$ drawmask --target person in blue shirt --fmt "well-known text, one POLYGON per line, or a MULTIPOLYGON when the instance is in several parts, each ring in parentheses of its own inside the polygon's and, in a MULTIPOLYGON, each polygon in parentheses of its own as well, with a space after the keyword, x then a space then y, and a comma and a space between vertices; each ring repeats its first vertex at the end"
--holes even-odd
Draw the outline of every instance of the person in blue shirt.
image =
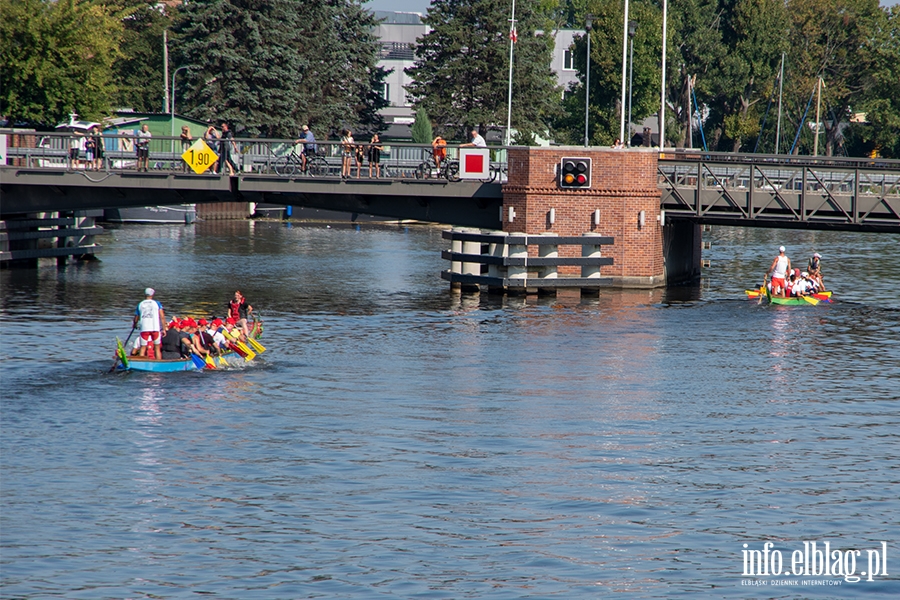
POLYGON ((301 159, 301 167, 304 174, 307 170, 307 157, 311 154, 315 154, 317 150, 315 137, 307 125, 302 126, 303 133, 301 138, 295 141, 295 144, 304 143, 301 159))

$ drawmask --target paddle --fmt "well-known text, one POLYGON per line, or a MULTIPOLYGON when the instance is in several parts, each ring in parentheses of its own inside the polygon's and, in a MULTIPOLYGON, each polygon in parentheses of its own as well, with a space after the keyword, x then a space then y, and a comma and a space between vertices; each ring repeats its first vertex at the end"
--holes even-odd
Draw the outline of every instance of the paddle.
POLYGON ((205 364, 206 368, 211 369, 216 369, 215 363, 212 358, 209 354, 204 355, 205 364))
POLYGON ((124 363, 127 368, 127 359, 125 355, 124 347, 127 347, 129 341, 136 327, 137 323, 134 323, 128 336, 123 346, 117 339, 118 346, 116 356, 114 363, 109 372, 113 372, 116 368, 120 360, 124 363))
POLYGON ((191 353, 191 359, 197 369, 203 369, 207 367, 206 363, 203 358, 195 353, 191 353))
POLYGON ((263 345, 253 338, 248 336, 247 340, 249 344, 253 349, 256 353, 260 354, 266 351, 266 349, 263 345))
POLYGON ((227 367, 229 366, 226 360, 225 360, 223 356, 219 355, 217 358, 219 363, 219 367, 227 367))
POLYGON ((233 329, 227 334, 234 339, 233 344, 241 350, 245 354, 244 358, 249 361, 253 359, 256 355, 249 347, 240 340, 240 333, 237 329, 233 329))
POLYGON ((819 300, 813 297, 809 296, 800 296, 803 300, 813 305, 814 306, 818 304, 819 300))

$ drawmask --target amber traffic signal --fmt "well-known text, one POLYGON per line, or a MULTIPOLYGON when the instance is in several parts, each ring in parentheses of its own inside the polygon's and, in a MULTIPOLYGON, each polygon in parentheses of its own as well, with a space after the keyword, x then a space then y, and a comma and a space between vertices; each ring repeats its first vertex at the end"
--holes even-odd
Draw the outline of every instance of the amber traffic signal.
POLYGON ((560 163, 559 174, 559 187, 565 189, 589 189, 591 186, 591 158, 563 158, 560 163))

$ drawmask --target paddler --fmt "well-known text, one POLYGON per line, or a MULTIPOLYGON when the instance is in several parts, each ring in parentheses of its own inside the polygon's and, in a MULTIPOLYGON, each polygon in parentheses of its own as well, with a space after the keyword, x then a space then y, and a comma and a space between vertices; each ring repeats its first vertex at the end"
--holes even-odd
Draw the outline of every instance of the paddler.
POLYGON ((791 264, 790 259, 785 255, 785 246, 779 246, 779 253, 775 258, 766 274, 767 276, 771 273, 771 291, 772 295, 784 297, 787 295, 787 283, 786 279, 787 275, 791 270, 791 264))
POLYGON ((162 359, 161 340, 162 332, 165 328, 165 316, 162 304, 154 300, 155 290, 148 287, 145 291, 145 300, 139 303, 135 311, 133 320, 134 328, 140 323, 140 357, 147 357, 148 346, 150 346, 150 358, 162 359))
POLYGON ((820 263, 821 255, 817 252, 809 259, 807 271, 809 273, 809 277, 817 283, 819 288, 823 291, 825 290, 821 272, 821 267, 820 263))

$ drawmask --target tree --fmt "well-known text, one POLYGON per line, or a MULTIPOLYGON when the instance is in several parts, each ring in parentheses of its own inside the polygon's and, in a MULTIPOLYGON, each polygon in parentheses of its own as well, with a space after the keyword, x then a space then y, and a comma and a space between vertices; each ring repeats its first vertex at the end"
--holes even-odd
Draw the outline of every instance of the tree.
MULTIPOLYGON (((576 12, 569 25, 584 27, 584 13, 590 12, 594 17, 591 31, 589 133, 589 144, 611 145, 619 135, 621 112, 628 107, 621 107, 623 10, 620 3, 614 0, 591 1, 576 12)), ((661 11, 647 1, 631 1, 629 19, 638 23, 634 40, 634 62, 632 88, 632 121, 639 122, 659 109, 659 97, 661 37, 661 11)), ((581 36, 575 40, 573 47, 574 65, 579 74, 580 83, 566 91, 564 101, 565 115, 555 123, 558 142, 581 143, 584 137, 585 111, 585 90, 587 59, 587 37, 581 36)))
POLYGON ((129 107, 142 112, 150 112, 169 111, 168 107, 163 107, 164 89, 164 73, 163 32, 172 27, 172 19, 170 15, 144 0, 127 0, 130 7, 130 13, 123 21, 124 32, 121 44, 121 55, 113 67, 117 90, 115 101, 118 106, 129 107))
MULTIPOLYGON (((417 40, 415 65, 405 70, 414 82, 406 88, 416 108, 423 108, 434 118, 438 132, 462 136, 467 128, 477 125, 483 133, 489 127, 503 127, 507 121, 509 60, 509 3, 502 0, 434 0, 423 21, 433 29, 417 40)), ((552 118, 559 112, 559 93, 551 67, 553 37, 548 33, 538 34, 553 24, 534 8, 537 3, 532 0, 521 0, 516 4, 517 36, 514 54, 513 77, 512 127, 523 133, 547 133, 552 118)))
POLYGON ((423 108, 419 108, 416 113, 415 120, 411 128, 411 135, 414 143, 423 144, 430 144, 433 139, 433 131, 431 122, 428 116, 427 111, 423 108))
MULTIPOLYGON (((817 79, 821 76, 825 84, 822 94, 822 105, 826 108, 825 115, 834 115, 831 119, 823 118, 825 133, 825 155, 832 155, 839 137, 842 126, 855 102, 869 96, 876 84, 873 74, 877 69, 877 60, 880 49, 887 41, 878 35, 879 23, 884 16, 876 0, 790 0, 788 7, 793 24, 791 31, 791 79, 786 78, 786 93, 793 95, 798 105, 806 106, 808 96, 815 88, 817 79)), ((798 113, 795 122, 797 127, 801 126, 802 113, 798 113)), ((807 146, 811 146, 813 135, 807 135, 807 146)), ((815 112, 808 121, 814 122, 815 112)))
POLYGON ((874 150, 882 156, 900 160, 900 76, 897 71, 900 67, 900 4, 885 9, 875 31, 877 45, 875 50, 872 76, 874 83, 869 95, 853 108, 867 114, 868 125, 853 125, 852 128, 859 130, 866 146, 863 151, 867 154, 874 150))
POLYGON ((112 74, 112 64, 119 55, 118 47, 122 32, 121 16, 105 5, 84 0, 0 0, 0 79, 0 110, 11 122, 50 126, 67 119, 68 114, 74 112, 87 119, 99 119, 107 115, 115 89, 112 74))
POLYGON ((188 65, 187 74, 179 83, 179 97, 184 99, 187 115, 204 120, 230 120, 249 134, 273 137, 288 137, 296 135, 299 123, 306 123, 315 129, 333 131, 345 126, 366 125, 377 128, 380 120, 375 111, 386 103, 378 92, 386 72, 376 67, 378 47, 373 32, 375 18, 354 0, 329 0, 325 2, 309 2, 302 0, 198 0, 183 6, 176 28, 181 40, 175 55, 177 66, 188 65))
POLYGON ((719 114, 724 125, 724 134, 731 140, 733 152, 738 152, 745 140, 758 136, 761 115, 756 110, 757 103, 770 97, 778 74, 781 53, 787 49, 785 36, 777 35, 779 31, 786 32, 788 27, 787 16, 783 0, 737 0, 730 8, 730 13, 723 27, 723 43, 729 49, 721 60, 719 84, 711 104, 715 113, 719 114))

